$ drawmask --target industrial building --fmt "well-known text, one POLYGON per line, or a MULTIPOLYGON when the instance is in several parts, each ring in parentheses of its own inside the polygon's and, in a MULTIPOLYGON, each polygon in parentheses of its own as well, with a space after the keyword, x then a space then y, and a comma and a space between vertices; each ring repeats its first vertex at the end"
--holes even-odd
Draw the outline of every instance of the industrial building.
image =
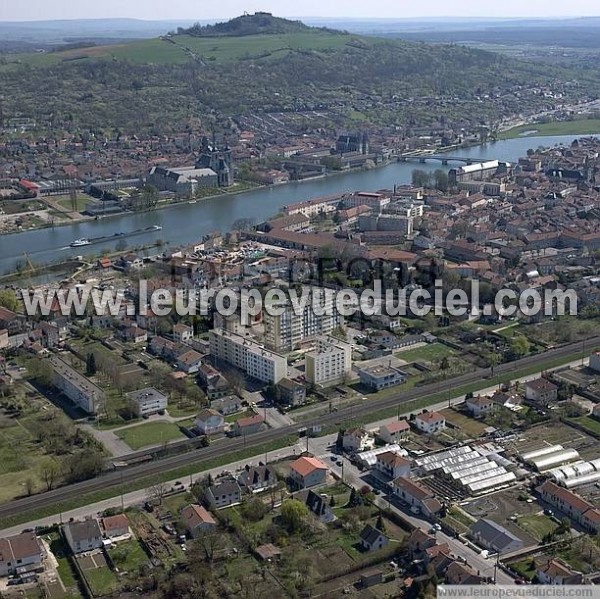
POLYGON ((372 468, 376 465, 378 455, 388 452, 394 453, 402 457, 408 456, 408 452, 395 443, 359 453, 356 456, 357 462, 366 468, 372 468))
POLYGON ((511 484, 516 481, 516 475, 506 468, 512 466, 512 462, 500 455, 503 449, 492 444, 487 444, 474 447, 468 446, 460 447, 418 458, 415 463, 423 475, 434 475, 454 488, 460 489, 462 494, 471 496, 485 493, 511 484))

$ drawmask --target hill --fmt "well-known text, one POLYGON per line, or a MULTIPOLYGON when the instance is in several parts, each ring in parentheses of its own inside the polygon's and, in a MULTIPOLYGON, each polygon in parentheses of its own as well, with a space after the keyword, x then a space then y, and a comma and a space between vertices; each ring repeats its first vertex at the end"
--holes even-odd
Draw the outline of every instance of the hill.
POLYGON ((213 35, 193 35, 187 30, 158 38, 114 45, 0 57, 4 118, 28 116, 52 130, 81 131, 119 131, 135 135, 150 133, 164 136, 186 129, 192 116, 230 126, 233 119, 242 128, 260 128, 265 138, 297 134, 319 128, 335 129, 360 126, 395 126, 405 131, 417 127, 428 127, 443 120, 450 128, 476 127, 519 113, 549 110, 555 94, 565 103, 600 92, 596 71, 575 72, 517 60, 460 46, 444 46, 355 35, 317 28, 261 14, 199 30, 213 35), (266 32, 250 34, 251 28, 231 23, 256 23, 267 23, 266 32), (281 25, 293 29, 285 33, 276 32, 281 25), (278 113, 277 119, 259 117, 278 113), (237 33, 225 35, 223 27, 237 33))
POLYGON ((275 17, 271 13, 261 12, 257 12, 254 14, 246 14, 228 21, 204 26, 197 24, 188 29, 179 29, 177 33, 200 37, 243 36, 266 34, 290 34, 309 31, 310 27, 301 22, 275 17))

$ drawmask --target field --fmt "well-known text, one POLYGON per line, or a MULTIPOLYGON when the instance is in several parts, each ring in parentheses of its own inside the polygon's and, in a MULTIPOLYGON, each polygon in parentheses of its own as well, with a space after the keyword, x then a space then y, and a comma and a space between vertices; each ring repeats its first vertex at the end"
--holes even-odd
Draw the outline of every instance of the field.
POLYGON ((176 35, 166 39, 152 39, 136 41, 131 43, 69 50, 44 54, 34 54, 20 55, 19 59, 33 65, 47 65, 98 58, 126 60, 138 63, 167 64, 182 64, 190 62, 222 63, 255 59, 278 59, 293 51, 326 51, 332 49, 341 49, 354 40, 361 39, 361 44, 369 44, 358 37, 341 33, 330 33, 318 31, 309 31, 283 35, 254 35, 239 37, 205 38, 182 35, 176 35))
MULTIPOLYGON (((89 203, 93 203, 95 201, 88 196, 78 194, 76 199, 75 210, 76 212, 80 212, 84 210, 89 203)), ((71 199, 68 197, 59 199, 57 203, 64 209, 70 212, 74 211, 73 210, 73 205, 71 199)))
POLYGON ((596 437, 600 437, 600 421, 596 419, 589 416, 585 416, 581 417, 572 419, 572 421, 582 427, 591 434, 596 437))
POLYGON ((556 529, 557 525, 552 519, 543 515, 533 514, 524 516, 517 518, 517 524, 527 532, 537 539, 539 541, 541 541, 545 535, 551 533, 556 529))
POLYGON ((71 565, 67 556, 67 549, 59 533, 55 532, 48 537, 50 548, 58 563, 58 567, 57 570, 60 578, 67 591, 71 589, 77 589, 77 585, 71 565))
POLYGON ((449 357, 458 355, 456 351, 440 343, 434 343, 429 345, 425 345, 421 347, 400 352, 394 355, 398 358, 407 362, 421 361, 430 362, 442 360, 445 357, 449 357))
POLYGON ((600 131, 600 119, 587 119, 581 120, 553 122, 541 124, 525 125, 504 132, 499 135, 499 139, 509 139, 523 136, 524 133, 533 132, 530 136, 549 136, 572 135, 581 135, 598 134, 600 131))
POLYGON ((106 562, 104 555, 100 553, 77 558, 77 562, 95 597, 100 597, 111 594, 116 588, 118 584, 117 576, 111 571, 106 562))
POLYGON ((108 549, 108 553, 118 571, 135 573, 143 565, 148 562, 148 558, 137 540, 132 539, 128 541, 119 543, 114 547, 108 549))
POLYGON ((445 416, 446 420, 459 428, 464 433, 473 438, 479 437, 483 432, 486 427, 486 424, 480 421, 476 420, 465 414, 463 414, 454 409, 445 409, 440 412, 445 416))
POLYGON ((184 436, 176 424, 165 422, 149 422, 147 423, 116 431, 115 434, 134 450, 178 440, 184 440, 184 436))

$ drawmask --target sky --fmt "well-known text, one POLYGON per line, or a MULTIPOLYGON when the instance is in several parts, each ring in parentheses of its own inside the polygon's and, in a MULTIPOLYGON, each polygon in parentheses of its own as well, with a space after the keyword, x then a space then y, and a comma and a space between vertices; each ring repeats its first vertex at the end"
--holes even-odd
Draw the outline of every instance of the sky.
POLYGON ((600 2, 596 0, 504 0, 500 1, 478 0, 373 0, 367 2, 360 0, 267 0, 260 1, 220 0, 214 3, 207 0, 70 0, 0 0, 0 21, 128 17, 152 20, 202 20, 228 18, 247 12, 260 10, 272 12, 277 16, 347 17, 396 18, 464 16, 473 17, 523 17, 600 16, 600 2))

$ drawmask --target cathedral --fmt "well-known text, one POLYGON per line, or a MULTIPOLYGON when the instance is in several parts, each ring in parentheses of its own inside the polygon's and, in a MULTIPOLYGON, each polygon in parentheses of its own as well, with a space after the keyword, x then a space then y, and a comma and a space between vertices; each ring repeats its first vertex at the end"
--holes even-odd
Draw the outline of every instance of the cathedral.
POLYGON ((219 187, 230 187, 234 182, 234 174, 231 149, 226 145, 223 150, 218 150, 216 143, 210 144, 205 136, 202 141, 201 151, 196 164, 196 169, 207 168, 211 169, 217 174, 219 187))

